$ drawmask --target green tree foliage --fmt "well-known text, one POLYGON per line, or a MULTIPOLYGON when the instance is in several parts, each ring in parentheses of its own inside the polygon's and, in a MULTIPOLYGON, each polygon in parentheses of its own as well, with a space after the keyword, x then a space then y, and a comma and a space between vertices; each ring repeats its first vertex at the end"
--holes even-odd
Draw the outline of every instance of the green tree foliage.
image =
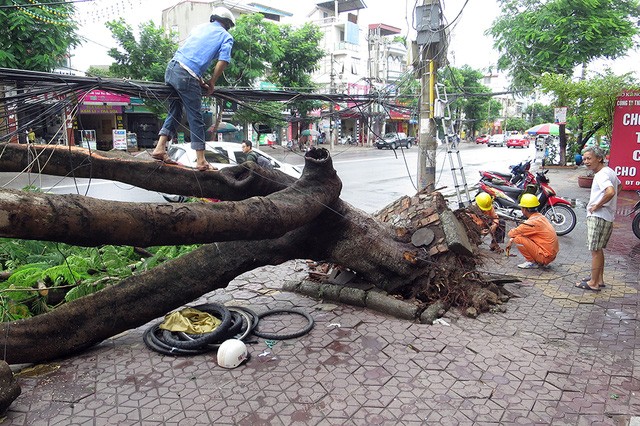
POLYGON ((0 1, 4 7, 0 9, 0 52, 0 67, 49 72, 65 63, 65 59, 71 49, 79 44, 79 39, 76 33, 77 25, 72 19, 74 11, 73 3, 67 2, 59 2, 48 5, 43 4, 36 7, 30 2, 24 0, 0 1))
POLYGON ((236 24, 230 31, 234 38, 234 44, 232 52, 232 60, 224 75, 224 80, 227 85, 234 87, 252 87, 257 79, 265 76, 271 63, 281 60, 283 56, 283 50, 280 41, 280 33, 277 25, 267 20, 260 13, 241 15, 237 20, 236 24))
POLYGON ((485 127, 487 120, 498 117, 501 109, 499 102, 492 99, 490 95, 492 90, 482 84, 483 73, 466 65, 460 68, 448 67, 443 71, 442 76, 449 98, 453 100, 450 106, 454 119, 461 124, 463 118, 470 135, 474 135, 480 130, 485 127), (497 103, 492 106, 492 101, 497 103))
POLYGON ((570 76, 577 65, 587 64, 594 59, 601 58, 613 59, 622 56, 633 47, 633 37, 638 34, 637 19, 640 15, 637 0, 499 0, 501 14, 494 22, 492 28, 487 32, 495 38, 494 46, 500 53, 498 68, 510 70, 515 87, 531 88, 536 77, 545 72, 570 76))
MULTIPOLYGON (((543 91, 555 97, 556 105, 570 105, 567 115, 575 121, 582 119, 587 130, 598 128, 598 134, 605 135, 611 138, 613 126, 613 118, 616 99, 624 90, 640 90, 640 83, 636 77, 630 73, 618 76, 609 70, 602 73, 587 77, 583 80, 575 81, 564 75, 552 74, 545 74, 540 78, 539 83, 543 91), (577 107, 579 99, 583 100, 579 108, 577 107)), ((584 146, 585 139, 580 145, 584 146)))
MULTIPOLYGON (((281 87, 293 89, 302 92, 311 92, 315 87, 311 75, 319 66, 319 61, 324 57, 325 53, 319 46, 323 34, 318 27, 310 23, 305 23, 301 28, 295 28, 289 25, 279 26, 281 48, 286 54, 272 63, 273 82, 281 87)), ((292 112, 302 118, 306 118, 309 111, 320 107, 320 102, 302 101, 290 105, 292 112)))
POLYGON ((137 80, 164 82, 165 67, 177 49, 177 45, 170 37, 165 34, 162 28, 158 27, 151 21, 139 25, 139 40, 137 40, 130 25, 121 19, 105 23, 120 48, 111 48, 108 53, 116 62, 111 65, 109 70, 112 76, 137 80))
POLYGON ((49 311, 61 304, 100 290, 108 285, 112 285, 137 272, 146 271, 169 259, 178 257, 193 250, 196 246, 164 246, 150 248, 146 257, 129 246, 103 246, 99 248, 78 247, 52 242, 6 239, 0 239, 0 268, 10 273, 6 281, 0 282, 0 322, 18 320, 49 311))
POLYGON ((532 126, 529 121, 521 117, 508 117, 503 122, 502 126, 505 131, 517 131, 522 133, 526 130, 532 126))
POLYGON ((238 110, 234 115, 234 121, 242 123, 258 123, 263 124, 272 129, 278 128, 286 124, 286 122, 283 118, 282 114, 283 110, 283 104, 279 102, 261 102, 257 103, 251 103, 240 106, 238 110))
POLYGON ((535 125, 545 123, 552 123, 554 120, 554 110, 552 106, 542 104, 537 102, 530 105, 525 109, 525 113, 528 119, 532 126, 535 125))

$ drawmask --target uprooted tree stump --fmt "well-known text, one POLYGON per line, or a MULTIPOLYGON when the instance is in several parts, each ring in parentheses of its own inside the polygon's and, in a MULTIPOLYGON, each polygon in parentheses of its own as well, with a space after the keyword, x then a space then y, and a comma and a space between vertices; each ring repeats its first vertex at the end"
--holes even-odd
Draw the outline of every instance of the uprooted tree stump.
POLYGON ((390 294, 420 301, 425 310, 429 305, 470 307, 481 313, 500 300, 500 288, 484 281, 475 269, 477 261, 466 231, 438 193, 402 198, 373 217, 339 200, 341 185, 327 150, 317 149, 306 153, 303 176, 297 181, 275 170, 264 169, 251 162, 216 172, 198 172, 188 168, 70 147, 5 144, 0 157, 0 172, 19 172, 26 170, 53 175, 115 180, 159 192, 221 199, 219 203, 157 204, 104 201, 76 195, 55 195, 6 190, 0 191, 0 237, 49 240, 85 246, 112 244, 146 246, 203 243, 201 247, 188 254, 163 264, 150 271, 136 274, 115 285, 36 317, 0 325, 0 340, 9 363, 40 362, 76 353, 120 332, 137 327, 209 292, 224 287, 238 275, 261 266, 278 264, 296 258, 316 259, 342 265, 357 273, 359 278, 390 294), (433 232, 433 242, 417 247, 410 242, 414 232, 426 228, 433 232))

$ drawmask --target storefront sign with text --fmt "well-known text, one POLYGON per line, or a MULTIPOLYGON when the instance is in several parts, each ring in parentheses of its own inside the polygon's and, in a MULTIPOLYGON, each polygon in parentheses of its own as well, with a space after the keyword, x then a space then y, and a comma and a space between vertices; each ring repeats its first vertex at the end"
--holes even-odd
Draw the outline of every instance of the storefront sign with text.
POLYGON ((617 98, 614 113, 614 118, 609 165, 616 173, 623 185, 623 189, 628 190, 636 190, 640 189, 640 93, 636 92, 626 92, 617 98))

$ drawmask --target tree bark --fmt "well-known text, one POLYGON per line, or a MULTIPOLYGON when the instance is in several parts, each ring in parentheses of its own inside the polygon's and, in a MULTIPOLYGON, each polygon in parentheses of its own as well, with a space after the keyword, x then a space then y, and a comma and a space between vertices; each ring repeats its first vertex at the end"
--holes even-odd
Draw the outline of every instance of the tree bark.
MULTIPOLYGON (((42 167, 47 173, 65 175, 74 170, 94 177, 121 178, 111 168, 120 170, 128 183, 170 193, 183 184, 184 176, 192 176, 202 187, 194 184, 190 187, 215 198, 248 199, 242 202, 148 206, 86 201, 82 197, 0 192, 0 235, 22 238, 44 238, 95 244, 98 240, 134 245, 217 241, 146 272, 135 275, 96 293, 66 304, 48 313, 24 320, 0 324, 0 341, 9 363, 40 362, 76 353, 120 332, 140 326, 213 290, 224 287, 238 275, 261 266, 277 264, 296 258, 310 258, 338 263, 355 271, 359 278, 389 292, 416 299, 425 305, 437 300, 447 305, 471 305, 482 311, 497 300, 489 296, 474 271, 475 259, 446 250, 437 215, 444 212, 447 206, 437 192, 422 216, 412 211, 402 226, 392 226, 348 205, 339 199, 340 184, 326 150, 313 150, 307 154, 303 177, 293 185, 283 174, 250 167, 218 172, 193 172, 189 169, 92 155, 82 160, 83 151, 56 148, 41 149, 52 160, 44 162, 42 167), (412 232, 429 222, 439 238, 431 251, 413 246, 409 241, 412 232), (151 225, 138 221, 126 227, 126 233, 105 223, 119 217, 144 217, 151 225), (74 214, 85 219, 67 218, 62 207, 76 209, 74 214), (163 179, 148 179, 145 172, 162 174, 163 179), (251 215, 258 215, 259 220, 251 221, 251 215), (198 229, 192 234, 185 227, 198 229), (221 241, 233 238, 239 241, 221 241)), ((19 170, 29 152, 19 147, 8 147, 9 156, 0 156, 0 171, 19 170)), ((417 208, 429 196, 419 195, 417 208)))
MULTIPOLYGON (((340 195, 341 182, 331 165, 331 160, 325 150, 317 150, 307 158, 303 177, 284 189, 263 197, 252 197, 242 201, 233 202, 176 204, 134 203, 107 201, 76 195, 56 195, 5 190, 0 190, 0 237, 55 241, 84 246, 95 246, 107 244, 145 246, 206 243, 221 241, 275 238, 312 220, 340 195)), ((241 192, 245 190, 244 180, 258 181, 251 175, 247 178, 243 169, 238 180, 232 180, 233 172, 227 172, 223 178, 225 183, 241 192)), ((115 168, 119 168, 123 162, 117 159, 100 159, 99 163, 107 163, 100 168, 107 170, 107 164, 112 162, 115 168)), ((270 181, 269 185, 263 185, 261 191, 275 190, 277 179, 259 179, 270 181)), ((281 173, 264 169, 264 173, 280 179, 281 173)), ((226 190, 220 192, 238 199, 240 195, 226 190)), ((250 170, 259 169, 251 162, 250 170)), ((144 164, 140 167, 145 170, 148 165, 144 164)), ((221 172, 203 173, 216 175, 221 172)), ((126 169, 132 169, 131 162, 126 169)))

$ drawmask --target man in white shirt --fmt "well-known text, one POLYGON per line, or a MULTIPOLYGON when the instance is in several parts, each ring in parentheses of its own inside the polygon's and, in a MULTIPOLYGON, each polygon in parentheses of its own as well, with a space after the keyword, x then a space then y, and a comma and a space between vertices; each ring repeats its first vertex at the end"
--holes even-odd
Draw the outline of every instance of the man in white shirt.
POLYGON ((590 197, 587 207, 587 245, 592 254, 591 271, 591 276, 583 279, 575 286, 585 290, 598 291, 605 286, 603 277, 605 260, 603 250, 606 246, 611 235, 615 213, 617 198, 617 194, 621 188, 621 183, 614 171, 604 164, 604 153, 599 147, 589 147, 583 153, 583 161, 586 167, 595 173, 591 190, 590 197))

